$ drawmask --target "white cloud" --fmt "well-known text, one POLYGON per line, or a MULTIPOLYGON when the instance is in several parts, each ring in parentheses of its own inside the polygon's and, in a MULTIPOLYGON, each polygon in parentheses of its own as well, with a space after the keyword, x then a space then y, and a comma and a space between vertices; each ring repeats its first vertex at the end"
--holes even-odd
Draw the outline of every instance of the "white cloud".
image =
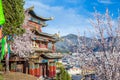
POLYGON ((48 26, 44 28, 43 27, 43 31, 50 33, 58 33, 56 32, 60 31, 61 35, 71 34, 70 33, 76 34, 79 32, 77 32, 78 28, 81 33, 81 35, 84 31, 85 30, 88 28, 85 28, 90 26, 90 24, 87 19, 84 15, 81 15, 76 12, 76 9, 72 8, 66 9, 64 7, 60 6, 52 6, 46 5, 40 2, 36 1, 29 0, 27 1, 26 2, 24 7, 27 8, 34 5, 35 9, 34 10, 38 15, 46 17, 51 17, 52 15, 55 19, 51 21, 46 22, 48 23, 48 26))

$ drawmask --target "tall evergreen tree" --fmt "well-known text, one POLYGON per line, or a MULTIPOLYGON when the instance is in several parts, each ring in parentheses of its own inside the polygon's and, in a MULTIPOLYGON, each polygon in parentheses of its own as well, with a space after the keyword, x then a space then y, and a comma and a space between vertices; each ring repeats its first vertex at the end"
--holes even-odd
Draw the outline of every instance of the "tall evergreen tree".
POLYGON ((4 25, 2 26, 4 26, 3 29, 3 34, 7 35, 11 35, 16 34, 17 35, 22 34, 24 30, 23 30, 21 26, 24 20, 24 10, 23 6, 24 4, 24 0, 3 0, 3 8, 5 16, 6 21, 4 25))
MULTIPOLYGON (((8 36, 9 38, 10 35, 14 35, 14 34, 18 35, 23 33, 24 31, 25 30, 21 27, 23 23, 24 19, 24 10, 23 6, 24 4, 24 0, 2 0, 3 5, 3 9, 5 16, 5 21, 6 21, 4 25, 3 24, 3 29, 2 30, 4 31, 2 31, 4 35, 8 36)), ((9 59, 7 56, 6 61, 6 70, 8 73, 9 69, 9 59)))

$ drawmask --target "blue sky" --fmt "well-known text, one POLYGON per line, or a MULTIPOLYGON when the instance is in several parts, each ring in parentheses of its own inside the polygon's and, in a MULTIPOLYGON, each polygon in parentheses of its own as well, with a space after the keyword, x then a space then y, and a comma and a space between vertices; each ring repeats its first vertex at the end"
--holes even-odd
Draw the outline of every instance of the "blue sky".
MULTIPOLYGON (((71 33, 74 34, 78 34, 78 30, 82 36, 85 30, 87 33, 88 28, 92 29, 91 26, 89 19, 93 19, 94 8, 96 8, 97 11, 103 14, 106 10, 108 8, 110 12, 111 15, 113 15, 113 18, 116 18, 118 14, 118 11, 120 7, 120 0, 25 0, 25 9, 30 7, 34 5, 34 10, 39 16, 48 17, 54 17, 54 20, 50 21, 47 22, 48 26, 42 29, 44 30, 42 31, 53 34, 58 32, 59 30, 62 37, 63 36, 71 33)), ((88 35, 89 37, 89 32, 88 35)))

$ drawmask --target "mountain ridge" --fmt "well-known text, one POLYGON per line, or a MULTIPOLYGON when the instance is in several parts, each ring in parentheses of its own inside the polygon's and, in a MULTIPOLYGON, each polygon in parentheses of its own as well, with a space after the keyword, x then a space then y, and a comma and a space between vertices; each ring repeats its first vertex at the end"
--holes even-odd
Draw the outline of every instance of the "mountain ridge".
MULTIPOLYGON (((69 34, 65 36, 62 36, 61 39, 63 39, 59 41, 55 44, 56 46, 56 51, 59 52, 63 53, 76 52, 80 43, 80 45, 82 45, 84 41, 84 43, 86 43, 87 48, 91 48, 91 43, 93 40, 93 39, 88 37, 80 36, 79 39, 83 41, 83 42, 78 43, 80 42, 78 42, 78 36, 74 34, 69 34)), ((95 40, 92 44, 94 46, 93 51, 97 52, 98 51, 103 51, 103 50, 102 46, 97 44, 96 42, 95 44, 95 40)), ((106 37, 108 38, 103 38, 105 39, 107 44, 113 39, 112 37, 106 37)), ((118 39, 120 39, 120 38, 114 38, 115 43, 116 46, 117 44, 118 39)), ((101 42, 101 39, 98 39, 99 42, 101 42)), ((106 48, 107 51, 110 47, 107 47, 109 48, 106 48)))
MULTIPOLYGON (((63 36, 60 38, 64 40, 60 41, 59 40, 56 44, 57 53, 58 52, 64 52, 62 53, 66 52, 68 53, 69 52, 75 52, 76 48, 75 50, 76 46, 77 44, 78 46, 78 36, 74 34, 69 34, 65 36, 63 36)), ((87 37, 80 36, 80 38, 85 38, 86 40, 86 41, 91 39, 87 37)))

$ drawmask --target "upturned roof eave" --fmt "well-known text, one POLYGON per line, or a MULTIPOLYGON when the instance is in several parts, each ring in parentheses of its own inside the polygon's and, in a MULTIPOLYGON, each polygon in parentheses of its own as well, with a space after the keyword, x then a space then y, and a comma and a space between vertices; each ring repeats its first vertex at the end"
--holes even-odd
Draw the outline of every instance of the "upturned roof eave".
POLYGON ((44 58, 51 59, 60 59, 64 56, 62 55, 57 55, 59 54, 55 55, 55 53, 48 53, 46 54, 42 54, 43 59, 44 58), (51 56, 51 54, 52 54, 52 55, 51 56))
POLYGON ((28 13, 33 17, 43 21, 48 21, 54 19, 52 17, 48 18, 45 18, 37 15, 33 10, 29 10, 29 12, 28 13))
POLYGON ((58 41, 56 37, 54 35, 46 33, 40 32, 37 30, 36 31, 39 35, 46 36, 53 39, 53 42, 57 42, 58 41))

